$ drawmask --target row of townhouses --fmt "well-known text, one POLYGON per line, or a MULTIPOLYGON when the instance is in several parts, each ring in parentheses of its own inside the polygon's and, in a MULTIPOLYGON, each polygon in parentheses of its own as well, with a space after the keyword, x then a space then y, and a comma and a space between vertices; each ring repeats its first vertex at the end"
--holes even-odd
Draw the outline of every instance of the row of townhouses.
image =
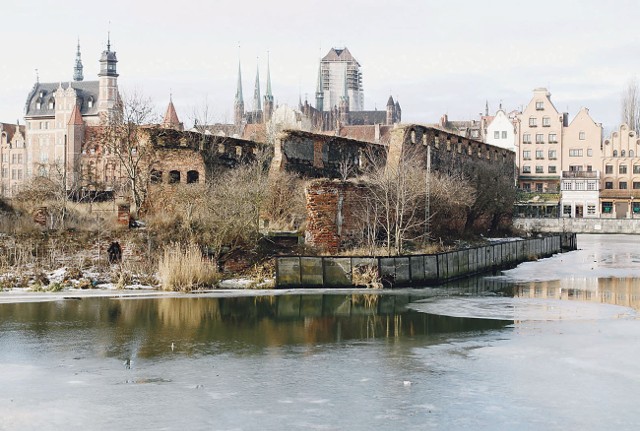
POLYGON ((582 108, 570 122, 568 114, 557 110, 552 101, 550 92, 545 88, 538 88, 533 91, 533 97, 523 110, 507 112, 500 108, 494 116, 489 116, 488 107, 478 121, 450 121, 444 115, 438 127, 480 139, 487 143, 516 151, 518 186, 522 193, 518 208, 519 215, 536 217, 615 218, 640 218, 640 137, 624 123, 608 137, 603 137, 603 126, 591 117, 587 108, 582 108))

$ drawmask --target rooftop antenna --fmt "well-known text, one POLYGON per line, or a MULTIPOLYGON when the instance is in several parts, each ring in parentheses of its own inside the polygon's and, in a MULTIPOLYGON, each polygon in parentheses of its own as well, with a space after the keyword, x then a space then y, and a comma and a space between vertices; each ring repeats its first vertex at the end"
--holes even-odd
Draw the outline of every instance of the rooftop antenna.
POLYGON ((35 70, 36 78, 36 82, 39 83, 39 72, 37 68, 35 70))
POLYGON ((107 51, 110 51, 110 28, 111 22, 109 19, 108 24, 108 36, 107 47, 107 51))

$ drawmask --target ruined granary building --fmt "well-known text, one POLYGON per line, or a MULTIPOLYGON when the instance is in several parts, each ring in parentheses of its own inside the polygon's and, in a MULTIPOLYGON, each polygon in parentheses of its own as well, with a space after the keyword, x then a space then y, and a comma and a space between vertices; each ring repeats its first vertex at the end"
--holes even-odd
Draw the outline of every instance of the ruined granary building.
MULTIPOLYGON (((506 183, 515 184, 515 152, 447 132, 436 128, 417 125, 400 125, 391 130, 388 145, 363 142, 341 137, 297 131, 288 131, 280 135, 276 141, 270 172, 289 171, 309 179, 316 178, 323 179, 310 182, 306 188, 307 204, 307 217, 306 240, 308 244, 335 253, 357 235, 361 227, 358 222, 359 216, 356 211, 359 185, 353 182, 335 181, 344 179, 345 161, 352 167, 347 176, 354 177, 365 172, 372 157, 377 158, 382 165, 388 168, 398 167, 403 155, 409 153, 426 167, 429 153, 432 171, 454 173, 460 168, 474 181, 477 188, 493 188, 496 184, 496 177, 481 174, 490 169, 503 175, 506 183)), ((262 220, 262 227, 268 227, 270 220, 262 220)))

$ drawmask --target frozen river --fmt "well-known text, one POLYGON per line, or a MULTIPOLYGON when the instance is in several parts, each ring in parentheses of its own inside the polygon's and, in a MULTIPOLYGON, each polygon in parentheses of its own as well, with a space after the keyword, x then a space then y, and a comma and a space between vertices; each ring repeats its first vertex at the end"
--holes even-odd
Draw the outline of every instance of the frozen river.
POLYGON ((458 430, 636 430, 640 425, 640 323, 635 312, 640 306, 640 236, 578 236, 580 250, 525 264, 498 277, 481 278, 438 289, 388 291, 379 295, 314 292, 235 297, 212 294, 157 299, 95 298, 0 304, 0 430, 112 430, 116 429, 243 430, 412 430, 435 429, 458 430))

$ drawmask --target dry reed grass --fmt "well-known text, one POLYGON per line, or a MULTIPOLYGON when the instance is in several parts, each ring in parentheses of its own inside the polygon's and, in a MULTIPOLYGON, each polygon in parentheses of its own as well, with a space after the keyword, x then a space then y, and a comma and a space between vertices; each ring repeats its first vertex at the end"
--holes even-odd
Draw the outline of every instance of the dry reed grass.
POLYGON ((177 243, 173 243, 164 249, 164 253, 160 258, 158 268, 161 285, 164 290, 179 291, 190 291, 196 288, 215 285, 219 278, 219 274, 211 261, 203 256, 199 247, 194 243, 190 243, 185 246, 177 243))

